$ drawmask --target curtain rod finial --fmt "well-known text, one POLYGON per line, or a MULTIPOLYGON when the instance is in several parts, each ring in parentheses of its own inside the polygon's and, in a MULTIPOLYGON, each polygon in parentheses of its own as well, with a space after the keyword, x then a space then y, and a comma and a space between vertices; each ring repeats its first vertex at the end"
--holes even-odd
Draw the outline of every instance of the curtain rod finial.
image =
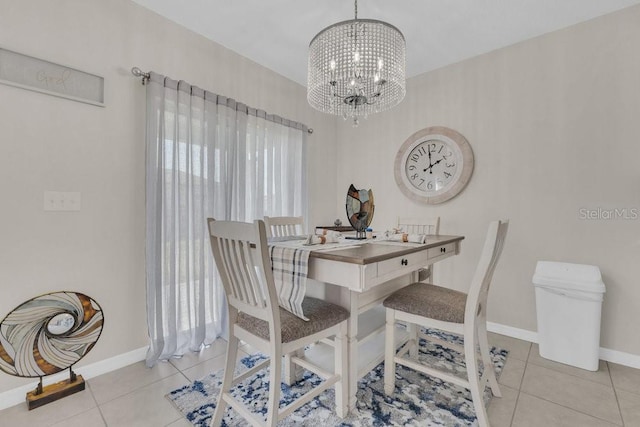
POLYGON ((138 67, 133 67, 131 70, 132 74, 137 77, 142 77, 142 84, 145 85, 146 83, 150 78, 150 73, 148 72, 144 72, 138 67))

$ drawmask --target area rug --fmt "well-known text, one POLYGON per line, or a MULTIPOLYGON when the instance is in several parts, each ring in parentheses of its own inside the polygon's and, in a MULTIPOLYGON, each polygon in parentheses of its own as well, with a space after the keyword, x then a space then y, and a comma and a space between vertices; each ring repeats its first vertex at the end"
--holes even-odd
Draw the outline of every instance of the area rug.
MULTIPOLYGON (((391 426, 472 426, 477 424, 470 392, 465 389, 401 366, 397 364, 395 393, 391 398, 384 394, 384 364, 382 363, 359 381, 356 408, 347 418, 341 419, 334 414, 334 392, 332 387, 280 422, 278 426, 333 426, 356 427, 391 426)), ((222 371, 218 371, 166 395, 190 423, 198 426, 208 426, 214 412, 222 380, 222 371)), ((267 367, 233 388, 234 396, 265 417, 268 394, 269 371, 267 367)), ((460 377, 466 377, 466 370, 462 354, 422 339, 419 358, 423 361, 460 377)), ((323 380, 307 371, 301 381, 290 387, 282 383, 280 406, 284 406, 323 380)), ((232 409, 227 408, 222 426, 247 426, 247 422, 232 409)), ((499 376, 506 360, 507 351, 493 347, 491 351, 492 360, 499 376)), ((238 373, 250 368, 260 361, 265 359, 265 355, 255 354, 243 358, 236 369, 238 373)), ((447 341, 461 343, 460 338, 437 331, 428 330, 427 334, 447 341)), ((488 388, 485 393, 485 403, 492 397, 488 388)))

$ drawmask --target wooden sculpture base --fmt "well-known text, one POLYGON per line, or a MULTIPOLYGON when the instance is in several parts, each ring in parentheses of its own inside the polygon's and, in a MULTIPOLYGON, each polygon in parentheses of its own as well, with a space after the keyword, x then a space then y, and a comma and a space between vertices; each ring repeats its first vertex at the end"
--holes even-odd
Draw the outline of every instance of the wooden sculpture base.
POLYGON ((85 389, 85 382, 81 375, 74 375, 75 380, 68 379, 49 385, 42 387, 42 388, 39 394, 37 389, 26 394, 26 399, 29 410, 42 406, 85 389))

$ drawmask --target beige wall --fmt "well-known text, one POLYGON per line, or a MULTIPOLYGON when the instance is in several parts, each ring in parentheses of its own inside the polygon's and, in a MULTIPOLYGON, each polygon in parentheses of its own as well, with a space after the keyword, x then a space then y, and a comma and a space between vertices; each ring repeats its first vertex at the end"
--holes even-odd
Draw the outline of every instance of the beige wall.
MULTIPOLYGON (((89 364, 146 346, 144 243, 144 122, 145 88, 129 73, 133 65, 181 79, 281 116, 305 123, 316 130, 310 139, 311 224, 333 217, 334 194, 325 188, 335 188, 335 126, 333 118, 315 112, 307 106, 305 88, 126 0, 52 0, 0 0, 0 46, 6 48, 99 75, 105 78, 105 109, 0 84, 0 242, 0 317, 27 299, 52 291, 71 290, 84 292, 100 302, 105 314, 105 329, 95 348, 78 366, 89 364), (78 212, 43 212, 43 193, 47 191, 79 191, 82 195, 82 210, 78 212)), ((0 392, 26 384, 28 380, 11 377, 0 372, 0 392)))
MULTIPOLYGON (((580 209, 615 208, 640 209, 640 7, 634 7, 601 18, 499 50, 409 79, 406 98, 397 108, 364 121, 356 130, 347 123, 338 124, 338 194, 345 194, 349 184, 374 189, 376 201, 374 229, 383 230, 393 225, 397 215, 440 215, 442 233, 466 235, 462 254, 436 268, 436 276, 442 283, 466 290, 478 257, 489 220, 500 218, 511 219, 506 249, 496 274, 490 298, 489 320, 525 330, 536 331, 535 299, 531 280, 537 260, 552 260, 599 265, 607 287, 603 309, 601 346, 640 356, 640 341, 635 330, 640 320, 640 220, 580 220, 580 209), (417 130, 437 124, 459 130, 469 141, 475 153, 475 170, 469 185, 459 196, 441 205, 427 206, 409 200, 398 190, 393 177, 394 156, 407 137, 417 130)), ((341 214, 345 207, 340 197, 335 208, 341 214)))

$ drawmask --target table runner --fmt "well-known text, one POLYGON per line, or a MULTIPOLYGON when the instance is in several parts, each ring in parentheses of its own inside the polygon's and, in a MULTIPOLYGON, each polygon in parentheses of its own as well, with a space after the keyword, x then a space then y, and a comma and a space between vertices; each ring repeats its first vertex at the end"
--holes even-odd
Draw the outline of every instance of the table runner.
POLYGON ((309 319, 305 317, 302 308, 302 302, 305 296, 306 290, 306 284, 308 269, 308 260, 310 253, 309 248, 295 248, 277 245, 273 245, 269 247, 274 280, 280 306, 303 320, 308 321, 309 319))
POLYGON ((317 236, 293 236, 269 238, 269 248, 275 285, 280 306, 303 320, 310 320, 303 315, 302 302, 305 298, 308 269, 308 261, 311 251, 334 250, 359 246, 369 242, 365 241, 347 241, 340 239, 333 235, 329 238, 321 239, 317 236))

